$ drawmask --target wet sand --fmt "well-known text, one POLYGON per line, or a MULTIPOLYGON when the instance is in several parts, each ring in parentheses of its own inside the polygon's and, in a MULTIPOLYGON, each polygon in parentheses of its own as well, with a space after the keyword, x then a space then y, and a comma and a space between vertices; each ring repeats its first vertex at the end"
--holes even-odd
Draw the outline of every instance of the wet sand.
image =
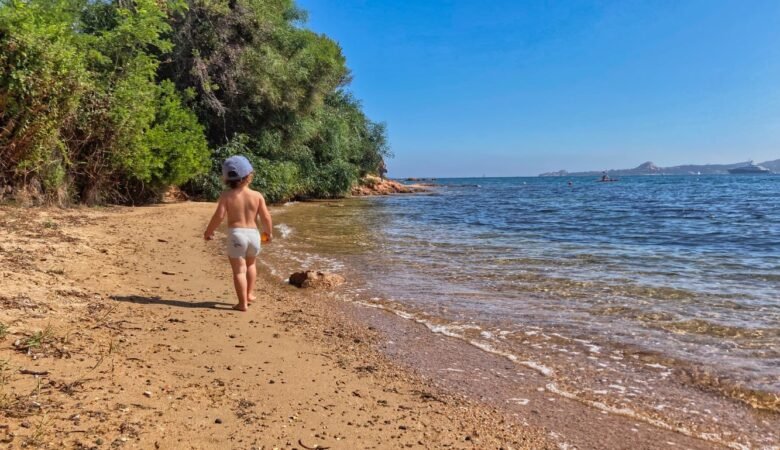
POLYGON ((8 327, 0 344, 0 439, 8 447, 123 448, 336 448, 718 448, 717 444, 664 429, 548 393, 544 378, 458 341, 426 332, 421 325, 396 318, 386 311, 352 306, 328 295, 296 290, 261 272, 258 282, 258 299, 247 314, 229 310, 234 300, 229 268, 221 254, 221 239, 205 244, 200 237, 214 205, 201 203, 185 203, 152 207, 67 210, 0 208, 0 322, 8 327), (506 389, 517 390, 514 402, 496 405, 492 395, 506 389), (459 368, 466 354, 473 365, 459 368))

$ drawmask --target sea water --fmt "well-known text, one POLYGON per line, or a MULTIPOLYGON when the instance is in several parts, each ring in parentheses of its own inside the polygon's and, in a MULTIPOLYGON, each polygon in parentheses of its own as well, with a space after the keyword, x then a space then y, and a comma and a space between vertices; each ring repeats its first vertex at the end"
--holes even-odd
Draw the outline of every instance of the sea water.
MULTIPOLYGON (((717 409, 706 414, 718 421, 747 420, 744 411, 730 415, 730 409, 746 408, 768 414, 773 425, 780 410, 780 176, 627 176, 618 182, 602 183, 588 177, 440 179, 429 194, 366 198, 293 205, 276 210, 277 220, 286 235, 265 261, 280 275, 304 268, 340 271, 350 279, 343 295, 360 304, 384 308, 439 332, 503 356, 549 377, 561 394, 617 410, 626 409, 672 423, 683 423, 692 411, 717 409)), ((777 437, 757 424, 757 441, 766 444, 777 437)))

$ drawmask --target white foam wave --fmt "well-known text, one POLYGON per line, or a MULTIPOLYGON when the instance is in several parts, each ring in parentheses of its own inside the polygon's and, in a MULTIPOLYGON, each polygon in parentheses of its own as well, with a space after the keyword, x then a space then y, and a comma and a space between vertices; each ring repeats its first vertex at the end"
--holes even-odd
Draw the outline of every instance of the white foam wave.
MULTIPOLYGON (((259 259, 260 263, 268 269, 272 276, 279 278, 281 278, 281 274, 271 265, 265 261, 261 259, 259 259)), ((287 282, 287 280, 284 281, 287 282)))
MULTIPOLYGON (((546 377, 550 377, 554 375, 554 371, 550 368, 538 362, 527 360, 519 361, 517 355, 496 348, 488 342, 467 339, 464 335, 458 332, 467 329, 479 329, 477 325, 469 324, 460 325, 458 324, 435 324, 427 320, 418 317, 410 313, 392 308, 379 304, 360 301, 353 301, 353 303, 368 307, 385 310, 407 320, 411 320, 426 326, 431 332, 463 340, 476 347, 486 352, 501 356, 513 362, 524 366, 536 371, 546 377)), ((492 337, 492 332, 487 334, 492 337)), ((483 337, 487 336, 481 333, 483 337)))
POLYGON ((353 301, 353 303, 366 307, 385 310, 389 309, 383 306, 383 305, 372 303, 365 302, 357 300, 358 301, 353 301))
MULTIPOLYGON (((548 383, 545 388, 552 393, 568 399, 577 401, 605 412, 629 417, 649 424, 656 427, 680 433, 684 435, 719 444, 737 450, 750 450, 751 446, 726 440, 719 434, 711 433, 698 433, 686 427, 672 425, 661 420, 646 416, 629 408, 621 408, 610 406, 602 402, 585 399, 580 397, 573 393, 561 389, 554 383, 548 383)), ((455 324, 451 325, 435 324, 407 312, 394 309, 380 304, 357 301, 353 302, 363 306, 385 310, 405 319, 414 321, 424 325, 432 332, 464 340, 470 344, 484 351, 504 357, 513 362, 527 367, 536 371, 546 377, 554 377, 554 370, 536 361, 524 360, 519 360, 516 355, 496 348, 488 342, 466 339, 464 335, 455 331, 476 327, 472 325, 461 325, 455 324)), ((519 398, 506 400, 523 405, 527 404, 528 400, 519 398)), ((626 389, 621 386, 611 385, 614 389, 621 388, 626 389)))
POLYGON ((543 375, 549 377, 553 376, 554 374, 553 370, 550 368, 541 364, 531 361, 521 361, 520 363, 528 367, 537 371, 543 375))
POLYGON ((277 229, 283 239, 287 239, 293 232, 293 228, 283 223, 274 226, 275 229, 277 229))
POLYGON ((750 450, 751 446, 735 442, 724 440, 721 435, 713 433, 698 433, 686 427, 671 425, 661 420, 646 416, 635 411, 629 408, 620 408, 607 405, 602 402, 584 399, 571 392, 565 391, 557 387, 556 383, 550 383, 546 385, 547 390, 560 396, 583 403, 600 410, 609 413, 628 417, 645 422, 656 427, 679 433, 691 437, 696 438, 715 443, 737 450, 750 450))
POLYGON ((667 367, 663 365, 656 363, 651 363, 653 364, 647 363, 646 362, 645 366, 653 368, 662 369, 667 369, 667 367))

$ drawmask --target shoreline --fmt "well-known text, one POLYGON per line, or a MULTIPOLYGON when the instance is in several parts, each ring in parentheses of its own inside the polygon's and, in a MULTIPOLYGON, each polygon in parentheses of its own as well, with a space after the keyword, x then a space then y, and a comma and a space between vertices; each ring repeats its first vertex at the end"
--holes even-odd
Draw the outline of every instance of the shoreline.
MULTIPOLYGON (((382 349, 395 361, 422 372, 432 380, 440 380, 478 400, 484 396, 483 377, 508 378, 492 388, 486 397, 490 405, 528 420, 530 411, 544 409, 554 401, 566 404, 565 411, 584 409, 582 418, 595 411, 625 417, 651 427, 637 431, 630 426, 611 423, 612 427, 624 427, 623 444, 643 445, 669 432, 668 441, 682 445, 676 438, 684 435, 700 440, 683 444, 688 448, 710 448, 715 444, 735 448, 774 448, 775 436, 772 426, 779 419, 776 413, 751 408, 742 399, 726 396, 715 388, 725 389, 723 385, 708 386, 701 381, 718 382, 715 378, 691 363, 624 343, 596 340, 563 328, 541 328, 530 325, 491 323, 468 317, 457 319, 443 311, 437 315, 434 309, 421 307, 413 301, 392 301, 394 288, 402 298, 408 291, 394 283, 397 266, 383 266, 384 258, 371 253, 383 248, 381 237, 361 231, 377 227, 366 208, 386 204, 386 200, 353 199, 329 204, 299 204, 284 209, 276 221, 293 237, 279 243, 285 250, 267 260, 269 269, 282 279, 297 264, 334 271, 347 276, 348 282, 334 297, 342 299, 360 318, 359 322, 370 322, 384 333, 383 341, 393 345, 382 349), (470 358, 442 358, 443 352, 431 352, 417 344, 424 341, 435 349, 436 339, 432 334, 450 341, 445 347, 470 358), (521 396, 532 380, 537 391, 521 396), (414 339, 398 336, 397 328, 406 330, 414 339), (518 335, 523 337, 523 342, 507 340, 518 335), (500 331, 514 329, 514 336, 500 331)), ((568 426, 553 416, 533 421, 572 439, 563 442, 583 448, 599 448, 600 433, 568 426)), ((379 217, 392 213, 389 208, 379 206, 379 217)), ((447 310, 447 298, 441 298, 436 304, 447 310)), ((409 283, 415 281, 402 271, 397 274, 409 283)), ((397 206, 407 201, 399 199, 390 202, 397 206)), ((611 441, 611 446, 619 446, 621 441, 611 441)))
POLYGON ((400 369, 373 348, 379 344, 376 330, 346 319, 344 310, 319 293, 300 292, 262 274, 258 277, 258 302, 246 315, 229 311, 234 296, 227 265, 219 255, 221 239, 203 245, 199 234, 213 207, 210 203, 179 203, 151 207, 59 210, 0 207, 2 280, 0 322, 8 327, 0 344, 3 375, 1 441, 10 448, 35 447, 95 448, 124 447, 147 448, 179 448, 184 441, 191 448, 337 448, 438 447, 445 444, 452 448, 555 448, 542 428, 526 427, 508 420, 503 414, 460 395, 448 393, 407 370, 400 369))
MULTIPOLYGON (((209 203, 180 203, 154 207, 62 210, 0 208, 0 216, 18 214, 23 225, 37 224, 47 233, 64 239, 51 258, 46 255, 33 272, 49 280, 38 285, 63 283, 71 286, 54 290, 59 299, 44 302, 50 315, 75 299, 106 318, 70 317, 79 321, 97 321, 84 338, 127 349, 114 354, 105 349, 91 355, 93 363, 111 358, 111 368, 97 380, 83 383, 85 391, 129 395, 125 382, 137 387, 134 398, 119 403, 119 411, 135 420, 114 422, 114 430, 135 426, 136 433, 101 431, 78 424, 79 434, 95 430, 125 445, 159 443, 163 432, 152 429, 156 421, 196 439, 193 448, 216 448, 217 442, 244 449, 271 443, 281 448, 302 448, 316 444, 338 448, 354 448, 354 431, 358 428, 362 447, 387 448, 391 442, 419 448, 436 448, 447 442, 454 448, 625 448, 652 448, 661 440, 688 448, 713 448, 714 442, 688 436, 556 394, 543 374, 531 367, 520 367, 500 354, 492 354, 460 340, 432 332, 422 324, 397 316, 394 312, 338 300, 333 292, 308 292, 285 285, 262 268, 258 278, 258 305, 247 316, 223 310, 234 302, 228 267, 221 256, 221 238, 203 245, 198 232, 214 206, 209 203), (195 430, 186 421, 170 420, 161 394, 178 405, 173 412, 187 411, 192 415, 206 400, 217 416, 201 417, 195 430), (272 438, 253 442, 243 428, 228 425, 246 419, 272 438), (226 386, 250 384, 255 396, 243 396, 226 386), (307 379, 306 371, 335 381, 335 386, 307 379), (93 257, 110 264, 91 275, 93 257), (289 386, 303 387, 305 392, 268 392, 289 386), (118 343, 98 335, 103 331, 119 333, 118 343), (211 440, 197 440, 204 429, 218 434, 211 440), (304 416, 320 407, 330 420, 326 422, 318 415, 304 416), (263 364, 245 362, 247 355, 262 359, 263 364), (296 428, 303 441, 297 442, 289 428, 296 428), (245 442, 226 441, 232 433, 245 442), (215 399, 214 388, 229 400, 215 399), (315 399, 317 408, 302 406, 315 399), (513 392, 509 402, 500 392, 513 392), (215 343, 200 342, 202 334, 215 343), (164 365, 163 377, 155 373, 164 365), (265 363, 274 365, 275 376, 265 363), (135 380, 146 377, 150 384, 135 380), (272 379, 250 379, 262 375, 272 379), (323 432, 311 432, 320 425, 323 432)), ((29 355, 9 354, 28 370, 44 370, 52 355, 30 362, 29 355)), ((30 415, 6 429, 18 434, 15 442, 36 428, 30 415)), ((18 319, 10 331, 16 335, 0 343, 4 348, 34 328, 18 319)), ((72 420, 62 420, 54 436, 73 434, 72 420)), ((62 390, 53 372, 39 378, 62 390)), ((18 240, 30 234, 4 224, 18 240)), ((27 236, 34 245, 46 245, 39 236, 27 236)), ((10 253, 7 244, 0 248, 3 263, 10 253)), ((21 283, 34 280, 14 271, 21 283)), ((65 401, 61 409, 68 410, 78 404, 65 401)), ((74 359, 60 359, 62 370, 74 359)), ((49 325, 38 321, 39 331, 49 325)))

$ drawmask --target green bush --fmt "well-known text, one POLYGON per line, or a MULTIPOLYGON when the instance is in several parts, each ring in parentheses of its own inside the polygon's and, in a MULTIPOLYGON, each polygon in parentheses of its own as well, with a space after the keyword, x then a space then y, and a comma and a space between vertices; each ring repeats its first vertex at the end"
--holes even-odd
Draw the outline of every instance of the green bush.
POLYGON ((157 101, 157 112, 155 120, 152 126, 146 134, 147 143, 150 154, 150 160, 144 181, 148 181, 160 187, 166 187, 172 185, 181 185, 194 176, 206 172, 209 168, 209 154, 208 145, 205 139, 202 126, 193 112, 183 107, 181 99, 173 84, 165 80, 160 86, 157 101))
POLYGON ((40 200, 76 200, 84 203, 157 201, 170 185, 181 185, 192 194, 214 199, 222 189, 221 161, 230 154, 243 153, 255 164, 257 175, 253 184, 273 202, 305 197, 335 197, 345 195, 361 176, 375 171, 389 154, 384 125, 370 121, 346 89, 350 76, 339 44, 304 27, 305 13, 290 0, 185 0, 181 2, 82 0, 0 0, 0 186, 34 191, 40 200))
POLYGON ((59 4, 52 4, 48 8, 33 2, 11 2, 0 6, 0 184, 15 186, 36 186, 43 198, 62 200, 61 186, 65 181, 65 173, 70 164, 67 142, 67 127, 75 115, 82 93, 89 88, 87 74, 74 39, 68 29, 65 9, 59 4))

